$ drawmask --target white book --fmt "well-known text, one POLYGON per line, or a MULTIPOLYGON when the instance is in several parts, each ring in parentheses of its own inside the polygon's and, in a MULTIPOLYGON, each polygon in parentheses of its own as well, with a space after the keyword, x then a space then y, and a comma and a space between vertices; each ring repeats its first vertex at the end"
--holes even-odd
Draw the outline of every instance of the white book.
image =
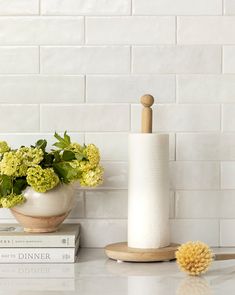
POLYGON ((22 227, 16 224, 0 224, 0 248, 31 248, 38 247, 36 248, 43 247, 47 248, 54 247, 52 248, 59 247, 75 247, 75 243, 80 231, 80 224, 62 224, 58 230, 58 231, 51 233, 30 233, 24 232, 22 227))
POLYGON ((77 238, 76 247, 70 248, 0 248, 0 263, 8 263, 6 264, 13 263, 73 263, 76 261, 79 244, 79 238, 77 238))

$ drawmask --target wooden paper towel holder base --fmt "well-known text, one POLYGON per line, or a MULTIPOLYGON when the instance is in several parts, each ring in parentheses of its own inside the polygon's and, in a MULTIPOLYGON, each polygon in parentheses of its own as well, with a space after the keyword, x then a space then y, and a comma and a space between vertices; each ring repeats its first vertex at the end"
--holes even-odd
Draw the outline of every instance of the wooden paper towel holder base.
POLYGON ((167 247, 160 248, 154 249, 144 249, 132 248, 128 247, 126 242, 121 242, 123 243, 118 243, 107 245, 105 248, 105 252, 107 256, 111 259, 119 261, 132 262, 152 262, 167 261, 174 260, 175 258, 175 253, 177 249, 179 246, 179 244, 171 244, 167 247))

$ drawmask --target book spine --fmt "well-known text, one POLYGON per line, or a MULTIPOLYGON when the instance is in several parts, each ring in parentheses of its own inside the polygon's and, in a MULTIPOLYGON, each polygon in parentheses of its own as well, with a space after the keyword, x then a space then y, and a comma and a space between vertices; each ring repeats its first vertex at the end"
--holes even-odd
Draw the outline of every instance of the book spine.
POLYGON ((0 263, 71 263, 75 262, 75 255, 76 249, 74 248, 55 248, 57 249, 51 248, 16 248, 12 249, 8 248, 2 248, 0 251, 0 263))
POLYGON ((76 237, 72 235, 61 235, 55 236, 57 235, 49 236, 40 235, 24 236, 1 236, 1 233, 0 235, 0 248, 24 248, 43 247, 48 248, 53 247, 57 248, 64 247, 64 248, 68 247, 75 247, 75 239, 76 237))

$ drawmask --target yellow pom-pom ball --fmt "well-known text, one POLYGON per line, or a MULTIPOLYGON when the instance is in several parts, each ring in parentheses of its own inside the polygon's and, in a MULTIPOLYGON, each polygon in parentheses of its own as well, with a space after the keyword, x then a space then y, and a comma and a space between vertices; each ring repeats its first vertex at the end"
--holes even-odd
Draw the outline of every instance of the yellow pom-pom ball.
POLYGON ((176 258, 180 269, 190 275, 197 276, 207 271, 207 270, 211 263, 213 259, 213 254, 210 248, 205 243, 199 242, 187 242, 179 247, 176 253, 176 258))

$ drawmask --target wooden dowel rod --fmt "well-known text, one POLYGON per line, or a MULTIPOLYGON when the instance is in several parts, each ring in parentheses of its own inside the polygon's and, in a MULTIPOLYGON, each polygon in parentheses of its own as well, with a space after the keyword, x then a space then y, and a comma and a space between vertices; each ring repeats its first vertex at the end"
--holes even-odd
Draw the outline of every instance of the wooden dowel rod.
POLYGON ((143 105, 142 114, 142 125, 141 132, 144 133, 152 133, 152 111, 151 106, 153 105, 154 101, 154 99, 152 95, 147 94, 141 97, 141 104, 143 105))

